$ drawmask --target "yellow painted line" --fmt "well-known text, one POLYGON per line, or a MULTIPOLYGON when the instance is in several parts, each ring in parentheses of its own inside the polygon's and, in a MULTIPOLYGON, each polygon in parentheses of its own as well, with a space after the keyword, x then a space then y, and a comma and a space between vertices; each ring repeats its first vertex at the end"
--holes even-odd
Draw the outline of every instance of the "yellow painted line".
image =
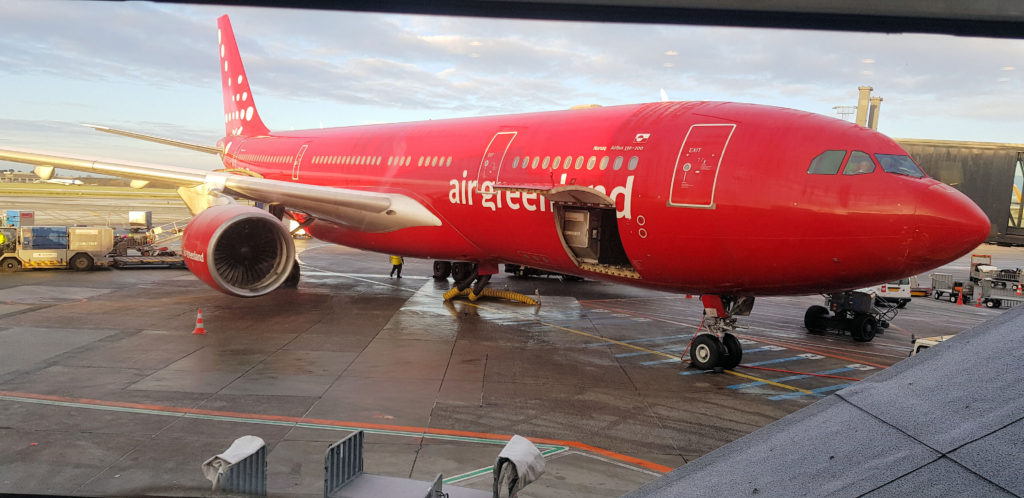
POLYGON ((747 379, 753 380, 777 387, 795 391, 810 395, 815 395, 812 391, 785 384, 779 383, 773 381, 750 375, 737 372, 733 370, 724 370, 724 372, 729 374, 747 379))
POLYGON ((642 347, 589 333, 541 321, 539 321, 540 324, 590 338, 632 349, 669 358, 679 358, 679 356, 663 352, 642 347))
MULTIPOLYGON (((674 359, 679 358, 679 356, 635 345, 593 334, 537 320, 542 325, 547 326, 575 334, 632 349, 668 358, 674 359)), ((751 380, 760 382, 777 387, 810 395, 815 395, 812 391, 785 384, 780 383, 759 377, 730 370, 724 370, 725 373, 751 380)), ((466 304, 480 308, 498 312, 504 312, 503 310, 487 307, 474 303, 466 302, 466 304)))

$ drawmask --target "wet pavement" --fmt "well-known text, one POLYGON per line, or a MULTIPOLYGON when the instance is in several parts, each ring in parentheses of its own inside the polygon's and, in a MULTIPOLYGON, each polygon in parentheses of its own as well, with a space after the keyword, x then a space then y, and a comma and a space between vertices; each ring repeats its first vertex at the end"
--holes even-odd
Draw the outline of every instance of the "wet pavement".
MULTIPOLYGON (((824 302, 820 296, 760 298, 738 334, 744 344, 744 366, 720 375, 690 369, 678 357, 701 322, 699 299, 598 282, 496 277, 490 287, 541 296, 540 307, 497 300, 443 304, 441 296, 452 284, 429 279, 431 261, 407 259, 402 279, 388 278, 388 257, 312 241, 298 241, 304 277, 298 288, 253 299, 232 298, 208 288, 184 270, 35 271, 0 275, 0 493, 104 495, 202 495, 210 492, 199 465, 244 434, 258 435, 268 443, 268 491, 273 495, 323 496, 323 451, 356 428, 366 429, 365 470, 369 473, 428 481, 441 472, 449 484, 486 490, 491 488, 490 467, 508 436, 519 434, 535 440, 547 456, 547 473, 521 496, 616 496, 907 357, 911 338, 956 333, 1002 312, 917 297, 894 321, 891 329, 868 344, 834 333, 808 334, 801 323, 806 307, 824 302), (201 306, 207 335, 191 334, 201 306)), ((1001 267, 1024 266, 1024 250, 983 246, 1001 267)), ((949 272, 966 274, 966 259, 949 265, 949 272)))

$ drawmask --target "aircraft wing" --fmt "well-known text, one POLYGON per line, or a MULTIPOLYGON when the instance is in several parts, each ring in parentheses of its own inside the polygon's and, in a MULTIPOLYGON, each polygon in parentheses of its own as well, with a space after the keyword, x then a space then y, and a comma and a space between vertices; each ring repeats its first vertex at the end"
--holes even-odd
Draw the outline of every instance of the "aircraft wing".
POLYGON ((149 141, 166 145, 217 155, 221 154, 223 151, 217 147, 191 143, 178 140, 116 129, 100 125, 87 124, 82 125, 103 132, 141 140, 149 141))
POLYGON ((63 156, 31 151, 0 149, 0 160, 33 165, 37 175, 44 179, 52 178, 54 168, 60 168, 127 178, 137 182, 158 181, 178 186, 178 192, 194 214, 212 205, 234 202, 229 198, 236 197, 269 203, 278 203, 289 209, 303 212, 315 218, 364 232, 389 232, 404 228, 420 226, 439 226, 443 223, 424 205, 411 197, 399 193, 366 191, 304 184, 233 174, 229 172, 211 172, 165 165, 63 156))

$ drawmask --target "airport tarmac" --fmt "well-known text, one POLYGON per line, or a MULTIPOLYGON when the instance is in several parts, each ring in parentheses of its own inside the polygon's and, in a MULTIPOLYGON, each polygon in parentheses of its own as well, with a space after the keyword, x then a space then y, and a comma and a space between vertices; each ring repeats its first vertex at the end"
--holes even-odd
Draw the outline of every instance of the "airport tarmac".
MULTIPOLYGON (((199 465, 244 434, 258 435, 268 443, 268 491, 273 495, 323 496, 323 451, 358 427, 366 431, 365 472, 428 481, 441 472, 448 484, 490 490, 490 467, 508 436, 519 434, 535 440, 547 457, 547 473, 521 496, 616 496, 907 357, 912 337, 954 334, 1001 312, 918 297, 893 321, 893 327, 867 344, 834 333, 808 334, 801 323, 806 307, 824 302, 820 296, 758 298, 751 316, 740 319, 745 365, 720 375, 687 368, 678 356, 701 322, 699 299, 594 281, 566 282, 552 278, 518 279, 499 275, 490 286, 541 296, 540 307, 497 300, 443 304, 441 296, 452 284, 429 279, 431 261, 407 259, 402 279, 389 279, 387 256, 311 241, 296 241, 304 275, 298 288, 253 299, 231 298, 207 287, 185 270, 32 271, 0 275, 0 493, 99 495, 201 495, 210 492, 199 465), (201 306, 207 335, 191 334, 201 306)), ((1001 268, 1024 266, 1024 249, 981 246, 1001 268)), ((938 270, 966 276, 967 257, 938 270)))

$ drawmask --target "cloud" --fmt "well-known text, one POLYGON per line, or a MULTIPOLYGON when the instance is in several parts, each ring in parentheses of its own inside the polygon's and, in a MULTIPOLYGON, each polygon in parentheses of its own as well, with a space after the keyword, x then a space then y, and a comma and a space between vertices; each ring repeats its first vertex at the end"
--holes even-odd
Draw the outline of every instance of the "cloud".
MULTIPOLYGON (((0 4, 0 74, 61 78, 82 85, 78 92, 100 94, 117 84, 136 92, 182 89, 182 95, 218 94, 215 18, 229 12, 257 102, 318 103, 323 109, 360 108, 375 114, 431 117, 560 109, 579 103, 617 104, 658 100, 661 87, 673 98, 761 102, 830 114, 833 105, 856 103, 856 86, 869 84, 886 100, 885 108, 908 113, 900 122, 911 122, 914 115, 932 115, 936 104, 969 120, 997 119, 1004 123, 1008 115, 1024 116, 1021 76, 1005 67, 1019 67, 1024 56, 1024 41, 909 34, 903 35, 792 30, 514 20, 273 9, 169 5, 120 2, 7 1, 0 4)), ((324 116, 306 119, 297 113, 287 121, 315 126, 324 116)), ((195 109, 189 115, 206 116, 210 109, 195 109)), ((199 104, 182 100, 181 108, 199 104)))

